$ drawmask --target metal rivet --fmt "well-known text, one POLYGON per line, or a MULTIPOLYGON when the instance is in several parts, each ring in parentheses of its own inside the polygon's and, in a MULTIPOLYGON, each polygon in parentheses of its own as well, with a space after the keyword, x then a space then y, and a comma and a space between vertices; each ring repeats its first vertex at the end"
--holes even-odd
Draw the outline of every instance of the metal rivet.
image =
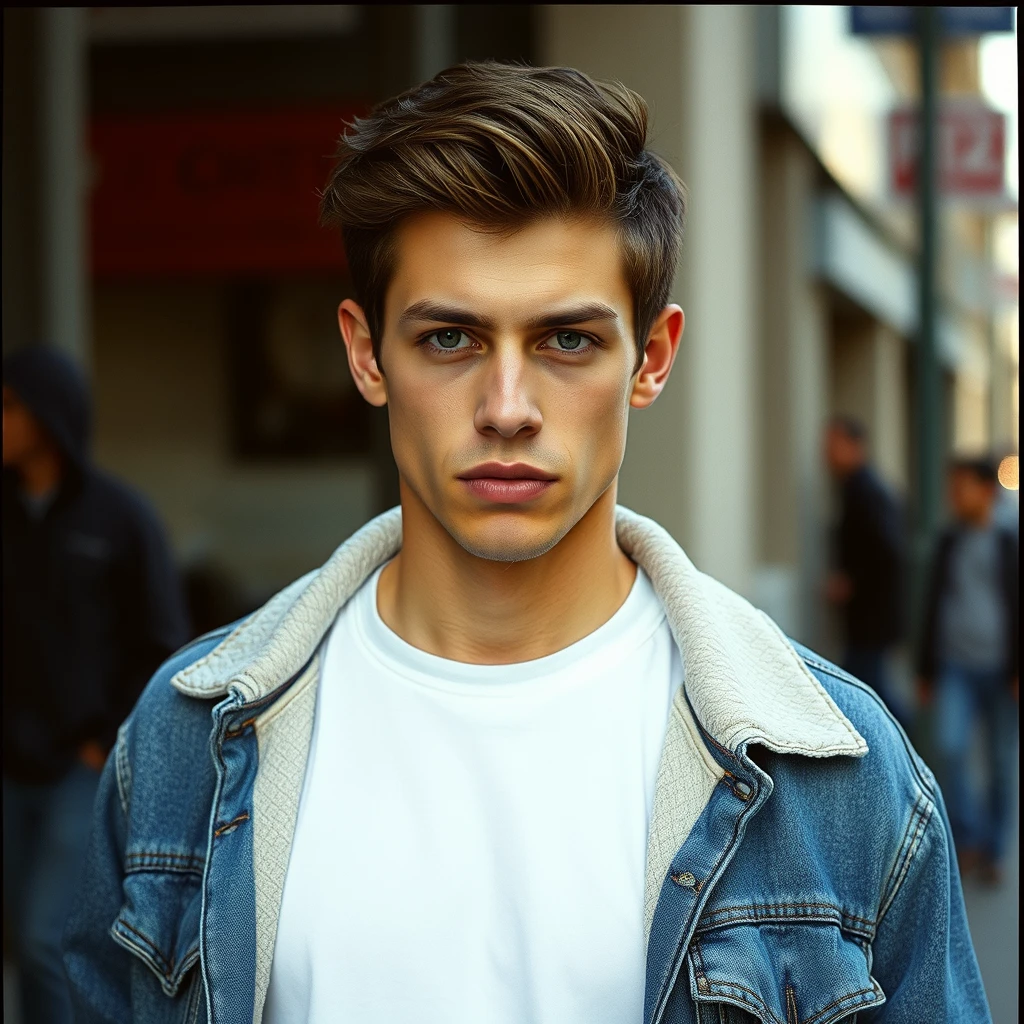
POLYGON ((737 795, 744 801, 748 800, 752 792, 751 787, 745 783, 740 781, 736 781, 734 789, 737 795))
POLYGON ((710 990, 710 986, 705 976, 700 976, 697 980, 697 985, 699 990, 703 993, 708 993, 710 990))
POLYGON ((694 887, 696 883, 696 877, 690 872, 684 872, 672 876, 674 881, 681 886, 689 888, 694 887))

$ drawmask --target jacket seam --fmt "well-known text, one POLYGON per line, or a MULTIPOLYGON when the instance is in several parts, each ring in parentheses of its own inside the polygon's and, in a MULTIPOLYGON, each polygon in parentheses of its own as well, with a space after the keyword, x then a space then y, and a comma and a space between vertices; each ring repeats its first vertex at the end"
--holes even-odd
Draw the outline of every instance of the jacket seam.
POLYGON ((891 881, 892 887, 880 908, 878 920, 881 921, 899 892, 920 847, 924 833, 931 819, 934 805, 922 795, 916 803, 897 857, 886 883, 887 891, 891 881))
MULTIPOLYGON (((151 938, 119 916, 115 925, 129 932, 139 940, 141 944, 133 942, 131 943, 157 970, 170 986, 174 984, 176 974, 178 981, 193 964, 199 952, 198 944, 190 948, 176 965, 173 959, 169 960, 151 938)), ((122 941, 127 940, 127 936, 121 935, 122 941)))
POLYGON ((815 1024, 815 1022, 820 1021, 822 1017, 837 1007, 850 1000, 869 995, 874 996, 869 1002, 875 1002, 877 999, 877 987, 873 984, 868 988, 858 990, 835 1000, 831 1003, 824 1007, 813 1016, 809 1018, 805 1018, 802 1024, 815 1024))
POLYGON ((192 855, 170 853, 151 851, 138 851, 125 855, 125 874, 139 874, 156 871, 201 874, 205 864, 205 859, 192 855))
POLYGON ((129 810, 131 783, 131 765, 127 737, 127 721, 119 727, 115 749, 115 776, 122 810, 126 816, 129 810))
POLYGON ((797 903, 754 904, 720 907, 703 916, 697 930, 699 934, 705 935, 722 928, 741 923, 754 924, 783 921, 789 923, 826 923, 835 925, 842 931, 870 941, 876 934, 877 922, 848 912, 833 904, 810 902, 797 903), (787 913, 786 911, 801 911, 804 913, 787 913))

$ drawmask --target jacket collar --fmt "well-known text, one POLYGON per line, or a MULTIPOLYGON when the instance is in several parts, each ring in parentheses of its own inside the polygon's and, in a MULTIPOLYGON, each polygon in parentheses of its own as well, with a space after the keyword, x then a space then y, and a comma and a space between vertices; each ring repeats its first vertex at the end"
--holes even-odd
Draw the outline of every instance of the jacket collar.
MULTIPOLYGON (((714 740, 733 752, 753 741, 778 752, 818 757, 866 754, 865 743, 772 620, 738 595, 695 568, 681 548, 661 526, 620 506, 615 517, 619 545, 648 575, 663 604, 684 664, 686 694, 700 723, 714 740)), ((316 651, 341 608, 377 567, 395 555, 402 544, 401 510, 396 507, 371 521, 334 552, 324 566, 293 583, 242 623, 212 651, 174 676, 171 684, 188 697, 211 698, 234 692, 246 705, 260 701, 296 675, 316 651)))

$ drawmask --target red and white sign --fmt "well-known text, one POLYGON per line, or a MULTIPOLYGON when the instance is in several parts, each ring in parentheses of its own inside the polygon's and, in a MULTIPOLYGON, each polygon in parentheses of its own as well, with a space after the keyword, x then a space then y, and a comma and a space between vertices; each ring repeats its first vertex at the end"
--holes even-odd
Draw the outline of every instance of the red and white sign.
POLYGON ((318 226, 318 199, 334 161, 333 154, 345 121, 366 108, 246 111, 110 116, 92 120, 90 145, 94 174, 91 202, 92 271, 100 278, 282 273, 339 270, 345 265, 339 232, 318 226))
MULTIPOLYGON (((945 199, 990 202, 1005 199, 1006 120, 1004 114, 988 107, 979 100, 945 101, 940 109, 937 141, 940 193, 945 199)), ((888 125, 890 194, 895 198, 908 199, 916 193, 918 155, 920 144, 919 112, 915 109, 898 109, 890 113, 888 125)))

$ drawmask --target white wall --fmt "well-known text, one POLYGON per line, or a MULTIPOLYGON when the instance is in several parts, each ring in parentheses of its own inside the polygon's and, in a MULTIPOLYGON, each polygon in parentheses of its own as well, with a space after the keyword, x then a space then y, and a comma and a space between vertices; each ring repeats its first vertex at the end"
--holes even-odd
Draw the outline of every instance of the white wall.
POLYGON ((96 292, 93 328, 97 415, 96 452, 98 462, 140 489, 161 511, 178 555, 185 561, 207 557, 229 573, 244 590, 258 596, 283 585, 323 562, 335 547, 366 521, 373 511, 375 475, 368 461, 291 462, 285 465, 242 463, 232 457, 229 442, 228 395, 224 314, 221 286, 215 283, 102 286, 96 292))
POLYGON ((742 592, 751 591, 756 543, 754 496, 754 267, 756 236, 753 207, 755 182, 754 19, 753 8, 658 5, 551 5, 540 7, 540 57, 545 63, 572 65, 599 78, 617 78, 644 96, 651 110, 651 147, 670 161, 690 188, 691 206, 684 253, 673 293, 688 315, 681 352, 668 387, 653 408, 633 416, 620 483, 620 501, 662 522, 684 545, 697 565, 742 592))

